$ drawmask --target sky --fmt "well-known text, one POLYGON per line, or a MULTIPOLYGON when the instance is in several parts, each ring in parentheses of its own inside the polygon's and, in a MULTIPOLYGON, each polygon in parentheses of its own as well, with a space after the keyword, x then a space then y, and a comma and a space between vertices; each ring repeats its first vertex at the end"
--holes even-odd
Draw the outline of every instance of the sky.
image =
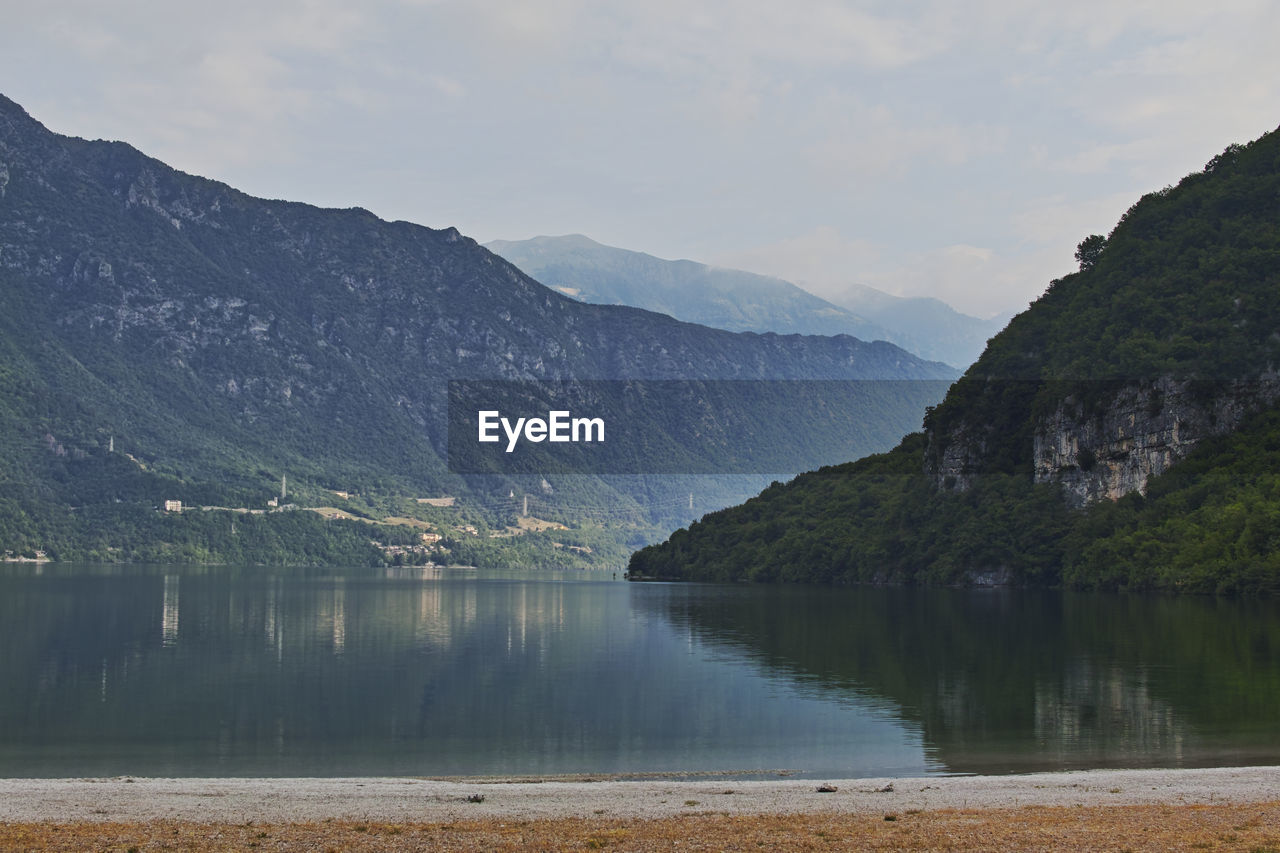
POLYGON ((1016 312, 1074 267, 1074 247, 1091 232, 1105 234, 1140 195, 1176 182, 1232 143, 1249 141, 1280 125, 1280 2, 1158 0, 1053 3, 995 0, 833 2, 819 0, 634 0, 626 3, 571 0, 225 0, 221 3, 0 1, 0 90, 53 130, 75 136, 124 140, 179 169, 221 180, 254 195, 370 210, 383 218, 457 229, 481 241, 581 232, 605 244, 779 276, 827 297, 858 283, 899 295, 934 296, 978 317, 1016 312))

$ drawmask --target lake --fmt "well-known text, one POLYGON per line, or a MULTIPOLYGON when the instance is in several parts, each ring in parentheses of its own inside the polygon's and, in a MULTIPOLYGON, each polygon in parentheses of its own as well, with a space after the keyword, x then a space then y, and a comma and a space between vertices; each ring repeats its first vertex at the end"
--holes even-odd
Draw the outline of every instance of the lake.
POLYGON ((461 569, 301 569, 7 564, 0 569, 0 776, 212 776, 511 775, 699 773, 748 778, 993 773, 1102 767, 1173 767, 1280 763, 1280 605, 1276 602, 990 590, 828 589, 626 583, 607 572, 484 572, 461 569))

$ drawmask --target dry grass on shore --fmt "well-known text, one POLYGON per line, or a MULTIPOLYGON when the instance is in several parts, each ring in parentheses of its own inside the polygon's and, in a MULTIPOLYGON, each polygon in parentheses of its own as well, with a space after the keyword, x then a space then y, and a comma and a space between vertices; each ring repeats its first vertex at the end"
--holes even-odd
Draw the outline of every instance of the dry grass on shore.
POLYGON ((317 822, 228 824, 162 820, 136 823, 32 822, 0 824, 0 850, 107 851, 336 851, 408 850, 453 851, 599 850, 624 851, 684 850, 699 851, 822 850, 1003 850, 1140 851, 1200 850, 1280 853, 1280 802, 1262 804, 1075 807, 1034 806, 1012 809, 913 811, 881 814, 727 816, 707 813, 660 819, 619 819, 491 820, 397 824, 329 820, 317 822))

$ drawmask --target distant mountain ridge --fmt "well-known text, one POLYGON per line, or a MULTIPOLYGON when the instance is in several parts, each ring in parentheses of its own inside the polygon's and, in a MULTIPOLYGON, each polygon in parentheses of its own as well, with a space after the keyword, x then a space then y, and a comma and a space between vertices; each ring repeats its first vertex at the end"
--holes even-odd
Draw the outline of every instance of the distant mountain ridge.
POLYGON ((980 319, 959 313, 939 300, 928 298, 901 298, 858 284, 845 289, 836 305, 782 279, 685 260, 665 260, 643 253, 604 245, 578 234, 555 237, 543 236, 521 241, 494 240, 484 245, 538 280, 574 298, 590 303, 630 305, 664 313, 680 319, 727 330, 830 335, 848 334, 863 340, 887 340, 923 357, 963 367, 975 359, 988 339, 1004 322, 980 319))
MULTIPOLYGON (((299 203, 256 199, 219 182, 184 174, 119 142, 89 141, 52 134, 11 100, 0 100, 0 551, 76 536, 94 507, 155 505, 162 496, 201 504, 262 505, 288 471, 291 495, 319 500, 336 493, 467 494, 472 486, 446 469, 446 382, 451 379, 952 379, 956 372, 887 344, 837 337, 733 333, 690 324, 640 309, 581 304, 544 286, 455 230, 384 221, 361 209, 326 210, 299 203)), ((99 555, 120 552, 119 519, 101 522, 99 555)), ((592 479, 580 501, 632 497, 592 479)), ((906 400, 888 417, 917 421, 926 401, 906 400)), ((207 542, 188 553, 214 555, 207 542)))
POLYGON ((890 341, 925 357, 938 359, 961 368, 966 367, 979 357, 989 339, 1000 331, 1011 319, 1007 314, 984 319, 962 313, 941 300, 931 297, 898 297, 864 285, 852 284, 839 293, 831 296, 832 302, 869 318, 891 331, 890 341))

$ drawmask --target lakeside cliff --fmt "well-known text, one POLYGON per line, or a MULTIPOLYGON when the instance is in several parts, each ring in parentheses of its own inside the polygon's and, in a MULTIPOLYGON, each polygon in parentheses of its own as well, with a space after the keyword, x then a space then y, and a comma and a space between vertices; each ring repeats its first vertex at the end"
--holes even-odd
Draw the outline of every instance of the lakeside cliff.
POLYGON ((1272 132, 1247 145, 1232 145, 1197 173, 1137 201, 1108 236, 1089 236, 1078 248, 1079 271, 1051 283, 1044 295, 990 342, 985 352, 924 419, 923 432, 909 436, 891 453, 821 470, 773 487, 742 506, 715 513, 632 556, 632 574, 667 578, 814 582, 987 583, 1268 592, 1280 588, 1280 425, 1273 408, 1280 388, 1280 133, 1272 132))

